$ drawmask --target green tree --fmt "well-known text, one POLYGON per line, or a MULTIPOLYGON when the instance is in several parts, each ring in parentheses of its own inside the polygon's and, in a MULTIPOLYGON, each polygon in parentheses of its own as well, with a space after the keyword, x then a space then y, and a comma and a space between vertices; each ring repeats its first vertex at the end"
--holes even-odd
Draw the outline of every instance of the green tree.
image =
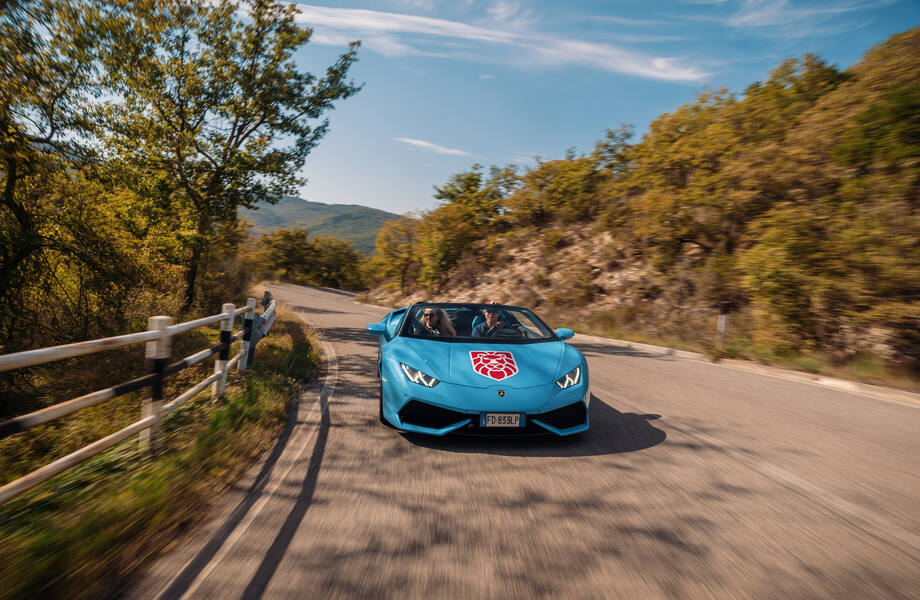
POLYGON ((445 274, 457 263, 464 252, 469 251, 474 243, 498 232, 504 211, 506 199, 517 186, 517 177, 512 167, 501 169, 493 167, 488 178, 484 177, 481 166, 477 164, 469 171, 455 175, 442 188, 435 188, 435 198, 442 202, 438 208, 423 215, 419 229, 419 243, 421 254, 421 268, 419 282, 425 287, 431 288, 440 284, 445 274))
POLYGON ((335 238, 323 236, 317 236, 311 241, 315 259, 305 267, 308 280, 312 284, 340 289, 359 290, 365 288, 364 270, 363 266, 366 259, 353 245, 349 240, 335 238))
POLYGON ((819 57, 810 53, 798 58, 788 58, 772 71, 766 82, 755 82, 745 90, 744 99, 734 108, 732 117, 742 143, 780 142, 795 125, 801 115, 823 96, 847 79, 847 75, 828 65, 819 57))
POLYGON ((205 259, 208 240, 218 223, 234 219, 239 207, 253 208, 260 202, 274 202, 304 182, 298 175, 308 154, 328 131, 328 120, 317 121, 339 100, 349 97, 361 89, 346 78, 350 67, 356 60, 357 41, 320 78, 298 69, 293 57, 309 40, 312 30, 297 27, 295 5, 267 0, 246 1, 247 19, 237 17, 238 5, 232 2, 199 3, 192 0, 165 0, 153 4, 132 2, 122 34, 112 39, 117 51, 109 59, 109 71, 119 97, 103 112, 109 156, 121 158, 135 169, 161 182, 156 188, 175 213, 186 219, 190 233, 185 240, 185 309, 194 304, 199 271, 205 259))
POLYGON ((364 256, 356 250, 350 241, 336 238, 321 236, 309 239, 307 230, 303 228, 281 228, 261 236, 259 242, 262 252, 261 263, 281 279, 299 283, 355 290, 364 288, 364 256))
POLYGON ((758 314, 758 335, 774 337, 778 346, 810 345, 842 352, 849 346, 853 334, 870 326, 889 328, 904 364, 920 371, 920 348, 915 344, 920 327, 920 311, 917 300, 920 283, 920 211, 917 200, 920 189, 920 121, 918 87, 920 68, 915 59, 920 43, 920 27, 895 36, 872 50, 846 74, 845 80, 803 112, 780 146, 771 147, 772 172, 760 176, 773 193, 786 199, 766 214, 751 231, 751 245, 741 256, 747 274, 745 282, 758 314), (788 280, 794 272, 796 293, 770 283, 788 280), (791 302, 790 295, 808 299, 803 302, 791 302))
POLYGON ((91 25, 95 4, 45 0, 21 1, 0 4, 0 316, 0 338, 9 340, 7 325, 22 306, 24 285, 42 275, 41 254, 47 243, 41 231, 51 212, 43 198, 52 189, 55 173, 79 164, 83 151, 75 142, 85 131, 83 113, 94 87, 93 83, 96 72, 95 50, 98 46, 98 31, 91 25))
POLYGON ((398 218, 384 222, 377 236, 375 244, 375 255, 371 259, 370 269, 372 277, 382 279, 392 278, 397 282, 403 297, 409 294, 411 284, 415 283, 420 273, 420 265, 418 232, 420 224, 419 220, 409 215, 403 215, 398 218))
POLYGON ((602 175, 598 169, 599 159, 594 156, 573 158, 542 162, 537 167, 521 176, 521 187, 506 200, 509 218, 518 225, 543 227, 554 221, 559 221, 571 223, 588 219, 597 214, 598 207, 596 189, 602 175))
POLYGON ((725 239, 726 217, 735 199, 725 193, 726 183, 722 169, 723 163, 737 152, 737 139, 727 112, 735 103, 734 97, 724 90, 701 94, 694 102, 681 107, 673 113, 663 115, 652 123, 648 134, 631 151, 630 187, 634 188, 634 196, 631 200, 632 224, 637 234, 653 247, 662 259, 660 265, 667 269, 685 244, 689 244, 708 252, 716 250, 725 239))
POLYGON ((261 236, 260 244, 264 250, 265 258, 268 267, 276 273, 280 278, 295 281, 306 273, 309 266, 316 258, 316 252, 308 237, 308 231, 303 228, 281 228, 261 236))
POLYGON ((628 172, 631 161, 629 152, 632 147, 630 141, 634 134, 634 126, 622 123, 617 129, 605 131, 605 139, 596 143, 592 156, 597 162, 598 167, 615 176, 621 176, 628 172))

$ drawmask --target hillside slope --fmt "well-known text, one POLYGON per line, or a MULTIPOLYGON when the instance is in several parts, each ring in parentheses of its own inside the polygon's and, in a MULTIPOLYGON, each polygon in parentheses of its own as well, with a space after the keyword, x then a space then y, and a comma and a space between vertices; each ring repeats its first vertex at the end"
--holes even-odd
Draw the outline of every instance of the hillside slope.
MULTIPOLYGON (((551 229, 552 234, 534 229, 506 233, 491 240, 488 249, 478 246, 479 256, 468 255, 452 270, 450 278, 440 291, 417 289, 407 296, 402 295, 397 285, 383 285, 361 295, 373 303, 385 306, 402 306, 419 301, 476 302, 489 300, 535 308, 555 326, 572 326, 597 321, 637 303, 647 306, 655 303, 649 292, 658 289, 659 276, 647 261, 633 257, 628 245, 618 241, 608 232, 596 232, 576 225, 551 229)), ((681 336, 661 321, 660 335, 681 336)), ((703 313, 700 320, 709 321, 708 307, 699 306, 703 313)))
POLYGON ((491 299, 533 306, 559 323, 615 334, 633 334, 729 356, 740 355, 802 364, 807 369, 850 370, 861 379, 904 377, 920 381, 920 154, 920 30, 917 26, 874 47, 854 66, 842 72, 813 55, 783 60, 765 81, 752 83, 741 95, 724 90, 702 92, 692 101, 656 119, 637 143, 629 126, 609 131, 590 154, 542 162, 523 172, 475 165, 438 188, 439 207, 416 219, 408 218, 382 230, 373 291, 367 295, 391 305, 429 296, 446 299, 491 299), (731 313, 725 344, 715 330, 720 309, 731 313))
POLYGON ((374 249, 374 243, 377 233, 385 220, 396 219, 398 215, 381 210, 358 205, 330 204, 308 201, 294 196, 285 196, 276 204, 261 204, 257 210, 242 209, 239 214, 252 222, 252 232, 261 233, 280 228, 306 227, 312 237, 318 235, 340 238, 351 241, 360 252, 370 254, 374 249))

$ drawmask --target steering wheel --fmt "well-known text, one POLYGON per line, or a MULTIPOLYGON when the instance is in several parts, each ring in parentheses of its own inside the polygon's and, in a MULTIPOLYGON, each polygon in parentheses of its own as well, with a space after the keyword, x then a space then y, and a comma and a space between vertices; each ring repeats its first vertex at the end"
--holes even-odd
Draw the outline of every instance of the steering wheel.
POLYGON ((503 338, 519 338, 523 337, 522 333, 513 326, 507 324, 503 327, 498 327, 489 331, 486 337, 503 338))

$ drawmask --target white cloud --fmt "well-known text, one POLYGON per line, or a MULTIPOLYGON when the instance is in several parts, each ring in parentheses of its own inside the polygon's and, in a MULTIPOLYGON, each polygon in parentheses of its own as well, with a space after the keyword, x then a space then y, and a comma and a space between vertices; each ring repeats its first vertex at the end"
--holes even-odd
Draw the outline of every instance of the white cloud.
POLYGON ((685 36, 652 34, 632 33, 628 34, 613 34, 609 36, 610 39, 627 43, 649 43, 672 42, 685 40, 685 36))
POLYGON ((666 21, 647 19, 639 19, 614 16, 597 16, 593 15, 578 19, 579 20, 598 22, 604 22, 632 26, 654 26, 665 25, 666 21))
POLYGON ((842 33, 865 25, 866 21, 825 25, 826 22, 834 18, 858 12, 877 9, 893 3, 898 0, 830 0, 822 2, 793 2, 789 0, 743 0, 735 13, 725 19, 716 19, 726 25, 737 28, 758 28, 767 33, 786 38, 799 38, 811 35, 829 35, 842 33))
POLYGON ((486 9, 490 21, 504 24, 514 29, 522 29, 536 23, 539 19, 535 17, 532 11, 528 9, 522 9, 520 3, 516 0, 498 0, 486 9))
POLYGON ((405 9, 413 9, 432 10, 435 6, 434 0, 394 0, 396 6, 405 9))
POLYGON ((300 4, 299 22, 316 29, 315 43, 331 43, 335 40, 360 38, 373 50, 392 56, 413 54, 489 62, 500 60, 511 63, 525 63, 529 65, 579 65, 655 79, 673 81, 701 81, 709 74, 674 58, 649 56, 613 45, 566 39, 547 35, 518 33, 428 17, 368 10, 321 7, 300 4), (433 45, 438 46, 438 51, 427 49, 433 45), (504 55, 496 49, 505 49, 504 55))
POLYGON ((856 5, 861 3, 849 3, 842 5, 823 4, 819 7, 798 8, 791 6, 788 0, 745 0, 739 10, 727 20, 727 24, 737 27, 759 27, 775 25, 782 25, 809 18, 840 14, 858 9, 856 5))
POLYGON ((422 140, 409 138, 397 137, 395 140, 414 147, 427 151, 439 154, 461 156, 470 156, 469 152, 456 149, 452 149, 422 140))
POLYGON ((483 74, 479 75, 480 80, 481 79, 493 79, 497 78, 493 75, 489 74, 483 74))
POLYGON ((362 9, 343 9, 299 4, 298 8, 301 14, 297 16, 297 21, 309 26, 325 26, 344 32, 354 32, 359 34, 374 33, 404 33, 463 39, 473 41, 497 43, 511 43, 516 36, 515 34, 473 26, 462 23, 427 17, 362 9))
POLYGON ((562 65, 572 63, 590 66, 601 69, 654 78, 691 81, 703 78, 705 74, 693 67, 682 67, 677 59, 671 58, 644 57, 611 45, 571 40, 558 40, 554 45, 532 45, 530 49, 546 63, 562 65))

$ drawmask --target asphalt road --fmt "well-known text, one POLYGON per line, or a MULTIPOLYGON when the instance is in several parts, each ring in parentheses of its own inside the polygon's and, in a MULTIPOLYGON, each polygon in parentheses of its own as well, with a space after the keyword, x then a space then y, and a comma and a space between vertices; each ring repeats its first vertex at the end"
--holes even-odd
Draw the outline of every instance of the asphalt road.
POLYGON ((277 445, 219 506, 212 521, 158 561, 126 596, 133 598, 834 598, 920 598, 920 411, 918 407, 693 360, 650 354, 577 336, 572 342, 588 356, 593 394, 590 431, 575 439, 540 438, 503 440, 472 438, 431 439, 386 429, 377 421, 376 339, 363 330, 387 311, 355 303, 348 294, 286 285, 273 286, 276 296, 321 333, 326 364, 325 376, 309 385, 277 445))

